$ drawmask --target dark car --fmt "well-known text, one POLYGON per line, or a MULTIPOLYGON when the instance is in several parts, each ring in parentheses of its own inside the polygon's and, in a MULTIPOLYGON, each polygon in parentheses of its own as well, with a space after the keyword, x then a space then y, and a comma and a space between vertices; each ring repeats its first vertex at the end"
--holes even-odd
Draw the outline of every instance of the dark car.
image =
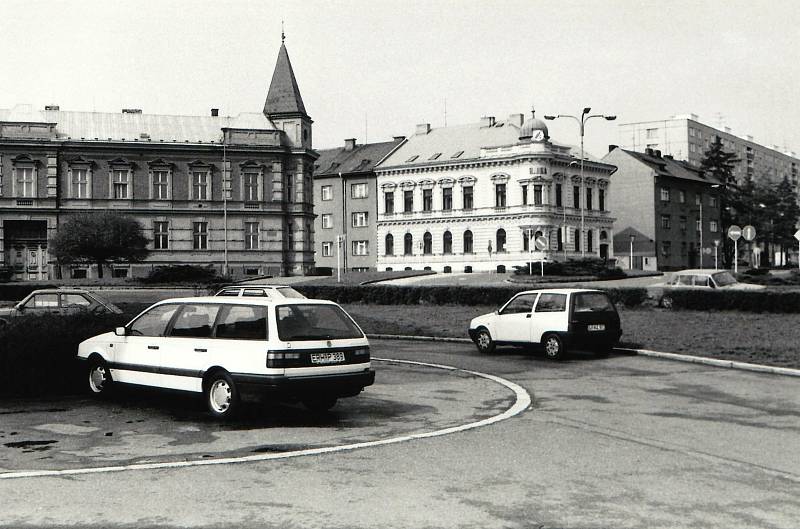
POLYGON ((120 309, 96 293, 81 289, 71 289, 61 288, 59 289, 44 289, 34 291, 12 307, 0 308, 0 326, 6 325, 11 319, 22 316, 48 314, 67 314, 85 311, 99 314, 110 313, 123 313, 120 309))

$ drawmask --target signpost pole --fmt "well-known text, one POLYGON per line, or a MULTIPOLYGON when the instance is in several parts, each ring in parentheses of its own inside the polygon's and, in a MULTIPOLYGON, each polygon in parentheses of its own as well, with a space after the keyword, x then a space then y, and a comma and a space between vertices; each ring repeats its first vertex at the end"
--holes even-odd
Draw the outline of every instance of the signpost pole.
POLYGON ((735 249, 734 260, 734 270, 735 274, 738 274, 738 239, 734 240, 735 249))
POLYGON ((534 242, 531 237, 531 228, 527 229, 528 233, 528 237, 529 255, 529 276, 532 276, 532 247, 534 242))

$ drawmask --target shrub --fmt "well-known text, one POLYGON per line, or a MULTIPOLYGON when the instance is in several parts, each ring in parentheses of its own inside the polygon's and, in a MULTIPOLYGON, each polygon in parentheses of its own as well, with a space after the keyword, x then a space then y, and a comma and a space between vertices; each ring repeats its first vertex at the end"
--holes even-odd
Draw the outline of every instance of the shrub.
POLYGON ((714 290, 710 291, 685 289, 670 292, 674 308, 705 311, 713 310, 717 311, 730 310, 749 312, 800 313, 800 291, 759 290, 755 291, 714 290))
MULTIPOLYGON (((573 277, 574 276, 592 276, 606 278, 616 278, 625 276, 624 272, 620 269, 616 267, 609 267, 609 261, 597 258, 586 258, 582 259, 568 259, 565 261, 545 261, 544 268, 544 275, 573 277)), ((531 263, 526 263, 523 265, 518 265, 514 267, 514 275, 528 275, 531 263)), ((541 263, 535 262, 532 267, 534 271, 534 275, 541 273, 541 263)))
POLYGON ((214 268, 210 266, 184 265, 172 265, 154 268, 146 277, 141 280, 145 283, 178 283, 182 282, 191 283, 219 283, 229 281, 231 279, 219 276, 214 268))

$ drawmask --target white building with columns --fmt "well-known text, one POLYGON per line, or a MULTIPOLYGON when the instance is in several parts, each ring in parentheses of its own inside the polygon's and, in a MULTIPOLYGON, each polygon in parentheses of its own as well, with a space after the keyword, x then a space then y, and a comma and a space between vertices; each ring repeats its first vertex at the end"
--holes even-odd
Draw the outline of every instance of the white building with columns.
POLYGON ((486 116, 478 123, 432 129, 429 124, 418 125, 415 133, 376 167, 378 193, 377 270, 429 269, 440 272, 508 271, 531 260, 563 260, 585 257, 611 258, 613 253, 612 215, 608 210, 611 176, 617 168, 585 154, 581 178, 581 163, 574 147, 551 142, 546 124, 533 116, 525 122, 522 114, 516 114, 501 122, 486 116), (542 252, 530 241, 542 236, 548 244, 542 252))

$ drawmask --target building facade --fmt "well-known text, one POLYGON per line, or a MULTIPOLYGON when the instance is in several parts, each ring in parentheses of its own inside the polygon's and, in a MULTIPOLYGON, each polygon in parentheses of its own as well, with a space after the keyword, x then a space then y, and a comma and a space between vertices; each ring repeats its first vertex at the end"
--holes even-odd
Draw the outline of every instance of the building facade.
POLYGON ((627 269, 664 270, 714 267, 715 249, 721 263, 723 234, 720 219, 719 189, 714 187, 720 183, 709 177, 687 162, 675 160, 657 150, 648 149, 643 153, 611 146, 603 161, 618 167, 614 177, 614 193, 610 200, 610 206, 616 218, 616 235, 614 241, 620 266, 627 269), (629 246, 633 255, 633 263, 630 262, 629 246))
POLYGON ((303 274, 313 269, 313 199, 312 172, 316 154, 312 149, 312 121, 306 113, 285 45, 281 46, 262 113, 244 113, 234 117, 221 117, 215 108, 208 116, 151 115, 132 108, 119 113, 70 112, 51 106, 39 111, 24 105, 0 112, 0 266, 10 268, 15 280, 97 276, 96 267, 89 265, 60 266, 48 252, 48 241, 71 215, 109 209, 135 218, 142 224, 151 252, 145 263, 113 265, 112 274, 119 277, 146 275, 154 266, 174 264, 208 265, 234 276, 265 274, 303 274))
POLYGON ((789 152, 774 145, 769 147, 755 142, 750 135, 741 136, 734 135, 729 127, 717 128, 701 123, 696 114, 685 114, 662 120, 621 124, 618 129, 620 146, 626 150, 642 152, 646 149, 657 150, 664 155, 670 155, 679 160, 685 160, 692 166, 699 167, 705 153, 718 136, 726 151, 736 154, 740 161, 733 172, 739 182, 748 178, 757 181, 781 182, 786 177, 792 184, 798 185, 798 168, 800 161, 795 152, 789 152))
POLYGON ((339 267, 344 270, 361 271, 376 270, 377 210, 378 195, 374 167, 402 143, 404 137, 396 137, 393 141, 358 145, 355 139, 347 139, 343 147, 319 150, 319 157, 315 164, 314 178, 315 214, 315 260, 317 269, 334 271, 339 267))
POLYGON ((437 128, 424 124, 376 168, 378 189, 377 266, 380 270, 427 269, 443 272, 508 271, 533 259, 563 260, 584 257, 613 258, 610 179, 614 166, 586 156, 581 179, 580 160, 571 147, 551 142, 546 124, 533 116, 525 122, 523 114, 515 114, 503 122, 487 116, 475 124, 437 128), (544 250, 536 250, 534 241, 541 236, 546 243, 544 250))

